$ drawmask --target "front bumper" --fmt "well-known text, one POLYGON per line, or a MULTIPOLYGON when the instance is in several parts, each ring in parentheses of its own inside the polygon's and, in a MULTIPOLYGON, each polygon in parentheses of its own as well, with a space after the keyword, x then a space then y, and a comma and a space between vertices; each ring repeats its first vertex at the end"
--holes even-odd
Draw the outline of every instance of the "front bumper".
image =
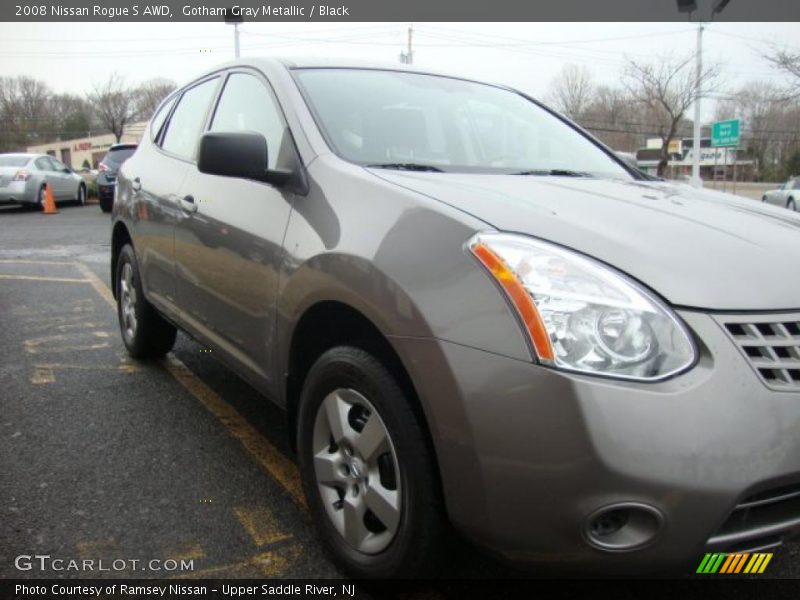
MULTIPOLYGON (((515 561, 571 565, 583 570, 611 568, 627 574, 680 567, 699 559, 706 548, 729 549, 758 547, 768 530, 748 530, 747 518, 731 526, 729 518, 744 499, 767 490, 800 484, 800 386, 782 391, 771 389, 761 381, 750 363, 713 315, 682 311, 681 316, 696 335, 701 356, 694 369, 668 381, 644 384, 562 373, 468 347, 435 340, 396 338, 392 341, 411 372, 426 413, 435 444, 449 516, 462 531, 480 543, 515 561), (598 549, 586 536, 587 519, 600 508, 629 502, 653 508, 663 518, 663 527, 649 544, 627 552, 598 549)), ((780 540, 800 524, 799 508, 796 525, 783 518, 783 529, 770 531, 770 541, 780 540)), ((786 317, 800 322, 800 313, 786 317)))

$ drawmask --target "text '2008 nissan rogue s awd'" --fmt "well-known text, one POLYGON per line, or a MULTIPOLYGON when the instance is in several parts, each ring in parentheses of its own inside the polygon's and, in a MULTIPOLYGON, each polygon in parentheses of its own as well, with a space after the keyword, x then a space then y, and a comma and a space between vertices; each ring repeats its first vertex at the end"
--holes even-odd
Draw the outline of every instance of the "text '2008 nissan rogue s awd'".
POLYGON ((587 570, 674 568, 710 549, 727 551, 778 545, 800 526, 800 215, 756 202, 646 177, 573 124, 516 90, 452 77, 385 67, 256 59, 233 62, 197 78, 168 97, 154 116, 136 153, 121 167, 113 213, 112 274, 123 341, 135 358, 167 354, 179 327, 206 345, 228 366, 285 410, 310 512, 331 555, 351 574, 369 577, 415 575, 434 565, 449 526, 516 563, 556 562, 587 570))

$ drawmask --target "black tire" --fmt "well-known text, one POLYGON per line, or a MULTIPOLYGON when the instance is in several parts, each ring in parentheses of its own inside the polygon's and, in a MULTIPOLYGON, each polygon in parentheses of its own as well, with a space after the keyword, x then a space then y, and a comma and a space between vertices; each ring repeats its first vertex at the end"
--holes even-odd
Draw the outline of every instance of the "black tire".
POLYGON ((786 208, 788 209, 796 212, 797 209, 796 204, 794 198, 789 198, 787 202, 786 208))
POLYGON ((85 206, 86 202, 86 187, 82 182, 78 187, 77 195, 74 201, 76 206, 85 206))
POLYGON ((112 201, 108 200, 101 199, 99 200, 99 204, 102 212, 106 213, 110 213, 112 209, 112 201))
POLYGON ((147 301, 143 293, 135 252, 130 244, 126 244, 121 250, 118 258, 114 284, 116 290, 118 319, 124 344, 132 357, 140 359, 160 357, 170 351, 174 344, 177 332, 174 326, 162 318, 158 312, 147 301), (127 269, 126 265, 130 265, 131 275, 129 287, 135 291, 135 298, 133 304, 129 305, 135 317, 135 326, 131 329, 123 314, 124 292, 124 274, 127 269))
POLYGON ((38 194, 36 203, 34 206, 33 210, 40 212, 44 210, 44 206, 46 190, 46 186, 42 185, 40 189, 38 194))
POLYGON ((763 195, 761 201, 765 203, 766 203, 767 200, 767 196, 765 195, 764 197, 763 195))
POLYGON ((426 433, 407 396, 387 368, 372 355, 358 348, 342 346, 327 350, 312 366, 305 380, 300 401, 298 424, 298 443, 300 470, 305 493, 313 517, 328 552, 343 571, 357 578, 404 578, 432 574, 441 558, 448 531, 434 456, 426 433), (323 400, 336 389, 354 390, 367 398, 379 415, 396 455, 399 474, 400 519, 391 542, 380 552, 369 554, 360 551, 349 544, 337 530, 328 514, 315 474, 313 441, 315 421, 323 400))

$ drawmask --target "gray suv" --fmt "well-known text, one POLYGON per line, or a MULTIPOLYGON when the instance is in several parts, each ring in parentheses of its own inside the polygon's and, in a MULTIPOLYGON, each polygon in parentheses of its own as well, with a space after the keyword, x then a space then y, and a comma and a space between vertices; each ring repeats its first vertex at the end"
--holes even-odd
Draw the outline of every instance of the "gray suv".
POLYGON ((310 509, 326 547, 347 573, 369 577, 409 576, 432 570, 452 529, 515 562, 569 565, 585 571, 672 569, 700 559, 704 553, 780 546, 800 525, 800 215, 752 201, 646 177, 578 127, 517 90, 393 67, 253 59, 231 63, 199 77, 170 96, 155 114, 136 153, 121 167, 113 213, 112 274, 123 341, 134 358, 168 353, 180 328, 213 350, 215 356, 285 410, 310 509))

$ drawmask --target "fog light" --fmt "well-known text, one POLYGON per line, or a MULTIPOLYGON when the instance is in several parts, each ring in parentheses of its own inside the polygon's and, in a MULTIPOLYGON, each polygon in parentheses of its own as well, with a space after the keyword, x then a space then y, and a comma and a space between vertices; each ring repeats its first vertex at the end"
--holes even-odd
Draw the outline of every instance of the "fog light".
POLYGON ((655 508, 647 505, 635 503, 623 503, 603 507, 588 517, 584 531, 584 535, 590 544, 600 549, 608 551, 631 551, 644 547, 653 541, 661 530, 664 522, 662 514, 655 508))

